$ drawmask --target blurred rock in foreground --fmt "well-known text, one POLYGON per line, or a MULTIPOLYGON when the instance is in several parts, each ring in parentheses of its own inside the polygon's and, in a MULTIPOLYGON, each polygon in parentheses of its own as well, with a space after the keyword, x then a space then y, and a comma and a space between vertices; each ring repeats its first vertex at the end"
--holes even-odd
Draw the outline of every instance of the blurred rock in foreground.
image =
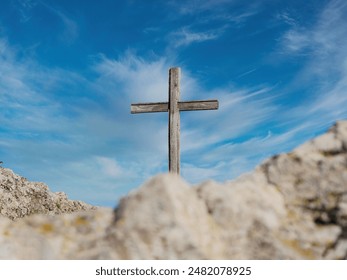
POLYGON ((99 209, 55 216, 36 215, 13 221, 4 217, 0 219, 0 258, 5 259, 347 259, 347 121, 340 121, 325 134, 297 148, 290 153, 272 157, 258 167, 254 171, 228 183, 220 184, 210 181, 192 188, 179 177, 171 174, 159 175, 153 178, 140 188, 121 200, 118 207, 113 211, 109 209, 99 209))

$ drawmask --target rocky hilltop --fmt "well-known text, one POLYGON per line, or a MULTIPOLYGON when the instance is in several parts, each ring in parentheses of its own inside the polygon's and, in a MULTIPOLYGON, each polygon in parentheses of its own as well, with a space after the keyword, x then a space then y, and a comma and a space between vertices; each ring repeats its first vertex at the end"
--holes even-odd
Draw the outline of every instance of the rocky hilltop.
POLYGON ((61 192, 54 193, 49 190, 48 186, 42 183, 28 181, 27 179, 16 174, 12 170, 0 167, 0 215, 7 217, 13 220, 34 214, 42 214, 53 215, 65 213, 69 213, 82 210, 90 210, 96 208, 80 201, 73 201, 68 199, 65 193, 61 192))
POLYGON ((275 156, 265 161, 252 172, 232 181, 222 184, 210 181, 191 187, 179 177, 171 174, 158 175, 120 201, 119 206, 115 209, 99 209, 55 216, 35 215, 13 221, 4 217, 0 219, 0 259, 15 259, 347 259, 347 121, 342 121, 337 123, 326 133, 306 143, 289 153, 275 156))

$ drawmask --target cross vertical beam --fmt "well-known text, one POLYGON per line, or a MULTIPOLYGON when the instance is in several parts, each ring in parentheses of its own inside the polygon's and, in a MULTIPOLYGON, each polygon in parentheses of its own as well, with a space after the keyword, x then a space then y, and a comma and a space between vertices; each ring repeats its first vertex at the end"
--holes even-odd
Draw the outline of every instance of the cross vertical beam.
POLYGON ((180 146, 180 117, 178 104, 180 97, 180 68, 171 68, 169 71, 169 128, 168 132, 169 156, 169 172, 175 173, 179 174, 180 170, 180 152, 179 154, 180 146))

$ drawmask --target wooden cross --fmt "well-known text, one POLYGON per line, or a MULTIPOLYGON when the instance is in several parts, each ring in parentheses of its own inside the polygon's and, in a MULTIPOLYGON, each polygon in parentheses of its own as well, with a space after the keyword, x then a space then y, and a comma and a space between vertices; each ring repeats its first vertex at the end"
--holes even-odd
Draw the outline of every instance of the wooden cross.
POLYGON ((141 113, 164 112, 169 112, 168 147, 169 145, 169 172, 175 173, 179 174, 180 170, 180 118, 179 111, 209 110, 218 110, 218 100, 210 100, 188 101, 180 102, 180 68, 169 68, 169 98, 168 102, 142 103, 131 104, 131 113, 134 114, 141 113))

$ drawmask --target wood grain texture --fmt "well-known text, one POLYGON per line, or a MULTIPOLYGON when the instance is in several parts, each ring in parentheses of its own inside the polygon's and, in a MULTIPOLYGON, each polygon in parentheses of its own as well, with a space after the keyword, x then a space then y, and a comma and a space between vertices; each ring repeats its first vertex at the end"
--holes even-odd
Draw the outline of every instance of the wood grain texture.
POLYGON ((168 102, 159 102, 155 103, 141 103, 131 104, 131 112, 132 114, 143 113, 163 112, 167 112, 169 107, 168 102))
POLYGON ((171 68, 169 71, 169 131, 169 135, 168 139, 169 145, 169 172, 175 173, 179 174, 180 170, 180 152, 179 154, 180 146, 180 120, 178 104, 180 96, 180 68, 171 68))
POLYGON ((219 104, 217 100, 201 100, 199 101, 189 101, 179 102, 178 106, 180 111, 187 111, 206 110, 217 110, 219 106, 219 104))
MULTIPOLYGON (((206 110, 217 110, 219 106, 218 101, 216 100, 200 100, 198 101, 184 101, 178 102, 178 105, 179 111, 185 111, 206 110)), ((143 113, 164 112, 168 112, 169 108, 169 106, 168 102, 156 102, 154 103, 139 103, 131 104, 131 112, 132 114, 143 113)))

